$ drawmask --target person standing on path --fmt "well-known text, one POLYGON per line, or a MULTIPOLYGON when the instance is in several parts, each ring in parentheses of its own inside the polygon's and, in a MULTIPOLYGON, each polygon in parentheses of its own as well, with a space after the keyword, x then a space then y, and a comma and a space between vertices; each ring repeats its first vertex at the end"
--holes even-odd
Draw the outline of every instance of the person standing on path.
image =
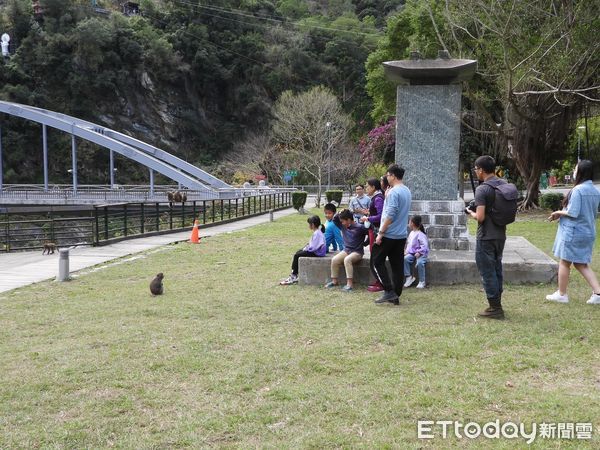
POLYGON ((591 304, 600 304, 600 285, 597 278, 590 265, 596 235, 595 222, 600 202, 600 193, 592 183, 593 175, 593 163, 588 160, 581 160, 576 166, 574 174, 575 186, 567 195, 564 201, 562 210, 555 211, 549 216, 549 221, 560 220, 553 248, 554 255, 560 258, 558 273, 558 290, 552 294, 546 296, 546 300, 562 303, 568 303, 567 287, 572 263, 592 289, 592 294, 586 303, 591 304))
POLYGON ((504 319, 504 313, 501 302, 501 298, 503 290, 503 275, 502 260, 506 237, 506 226, 499 226, 492 220, 491 213, 496 194, 494 186, 507 182, 495 176, 496 161, 490 155, 483 155, 476 159, 474 166, 475 173, 481 183, 475 190, 475 211, 468 209, 464 211, 477 221, 478 225, 476 239, 476 265, 481 276, 489 307, 477 315, 483 318, 504 319))
POLYGON ((380 228, 373 247, 371 258, 373 258, 373 274, 383 287, 384 293, 374 302, 378 304, 389 304, 398 305, 404 282, 404 250, 408 233, 408 226, 409 212, 412 198, 410 190, 403 183, 404 169, 395 164, 388 168, 386 176, 391 188, 387 193, 384 203, 380 228), (385 263, 387 258, 389 258, 392 272, 392 276, 389 275, 385 263))

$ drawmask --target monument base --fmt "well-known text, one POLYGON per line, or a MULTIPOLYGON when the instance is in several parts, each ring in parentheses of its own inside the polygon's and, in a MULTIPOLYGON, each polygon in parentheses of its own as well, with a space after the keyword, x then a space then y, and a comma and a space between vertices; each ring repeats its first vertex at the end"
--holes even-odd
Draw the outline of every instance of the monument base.
POLYGON ((474 249, 469 238, 468 230, 466 225, 467 221, 467 216, 464 211, 465 207, 464 201, 460 200, 414 200, 411 204, 410 216, 417 215, 421 216, 429 241, 431 250, 465 250, 474 249))
MULTIPOLYGON (((515 284, 546 283, 552 283, 556 282, 558 263, 521 236, 511 236, 507 238, 503 259, 503 271, 505 283, 515 284)), ((467 250, 433 250, 426 265, 427 285, 434 286, 470 283, 471 284, 481 284, 481 279, 475 263, 474 239, 471 239, 473 249, 467 250)), ((299 263, 299 284, 310 285, 323 285, 330 279, 330 266, 333 253, 324 257, 300 258, 299 263)), ((367 254, 354 268, 354 281, 357 286, 366 286, 374 280, 369 268, 369 255, 367 254)), ((346 282, 343 265, 340 271, 340 286, 346 282)))

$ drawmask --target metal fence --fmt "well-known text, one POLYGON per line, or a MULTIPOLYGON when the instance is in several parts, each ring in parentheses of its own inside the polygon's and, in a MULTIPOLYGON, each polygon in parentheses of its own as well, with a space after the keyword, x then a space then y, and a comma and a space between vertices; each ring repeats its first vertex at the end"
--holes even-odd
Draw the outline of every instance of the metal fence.
POLYGON ((52 217, 40 218, 39 214, 22 213, 13 215, 6 213, 0 215, 0 251, 7 252, 19 250, 28 250, 41 249, 45 243, 52 242, 64 246, 87 244, 94 244, 93 216, 67 217, 52 217))
POLYGON ((66 204, 92 204, 100 202, 113 202, 117 203, 130 202, 163 202, 167 200, 168 192, 180 191, 185 194, 189 201, 232 199, 258 195, 266 195, 270 193, 277 193, 292 192, 296 188, 284 187, 277 187, 273 188, 259 186, 251 188, 223 188, 200 191, 180 188, 176 185, 160 185, 151 190, 148 186, 140 185, 114 185, 113 187, 104 185, 78 185, 76 190, 72 185, 52 185, 46 190, 43 185, 6 185, 0 186, 0 204, 39 204, 43 203, 66 204))
POLYGON ((194 201, 183 203, 155 202, 146 202, 111 204, 96 206, 92 210, 72 212, 69 217, 64 217, 55 212, 50 212, 43 216, 39 212, 29 213, 6 213, 0 214, 0 252, 42 249, 45 243, 51 242, 60 247, 79 245, 102 245, 110 242, 148 234, 159 234, 191 228, 195 219, 204 225, 240 219, 276 210, 290 207, 292 203, 292 192, 279 192, 241 198, 194 201))

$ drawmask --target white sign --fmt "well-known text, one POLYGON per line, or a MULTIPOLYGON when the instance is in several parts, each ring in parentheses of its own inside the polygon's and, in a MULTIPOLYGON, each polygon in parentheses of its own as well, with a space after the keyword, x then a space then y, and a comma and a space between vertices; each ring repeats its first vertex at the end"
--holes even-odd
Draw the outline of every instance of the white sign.
POLYGON ((0 43, 2 55, 4 57, 8 57, 9 55, 9 48, 10 36, 6 33, 5 33, 0 37, 1 43, 0 43))

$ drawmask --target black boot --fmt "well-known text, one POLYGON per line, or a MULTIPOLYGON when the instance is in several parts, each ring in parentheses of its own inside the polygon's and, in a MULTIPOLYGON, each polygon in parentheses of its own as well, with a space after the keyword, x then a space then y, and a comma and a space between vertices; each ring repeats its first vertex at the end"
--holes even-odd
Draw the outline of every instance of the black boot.
POLYGON ((489 307, 482 312, 477 315, 482 318, 499 319, 504 319, 504 312, 501 305, 501 298, 495 299, 488 299, 489 307))

